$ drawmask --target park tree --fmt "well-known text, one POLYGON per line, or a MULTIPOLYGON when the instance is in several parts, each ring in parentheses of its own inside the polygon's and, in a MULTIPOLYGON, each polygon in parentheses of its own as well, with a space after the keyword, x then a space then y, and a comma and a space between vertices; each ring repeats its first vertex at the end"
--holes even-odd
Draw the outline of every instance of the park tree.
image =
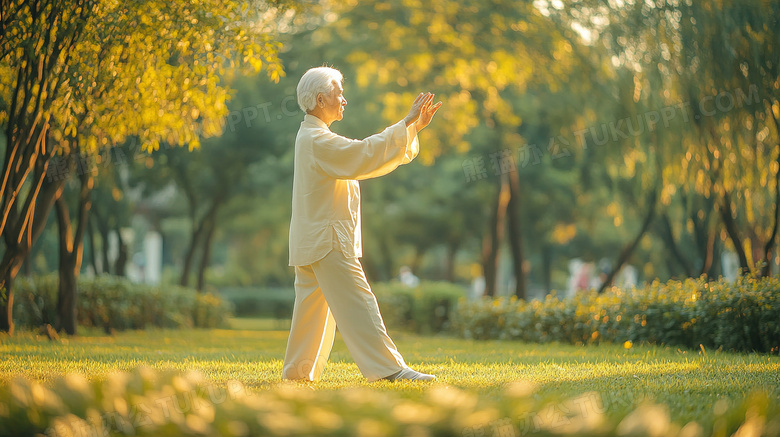
POLYGON ((264 67, 273 81, 279 78, 282 71, 277 56, 279 46, 266 31, 257 14, 274 12, 287 5, 234 2, 208 2, 202 3, 75 1, 3 1, 0 23, 0 71, 0 120, 5 128, 6 144, 1 191, 4 250, 0 268, 0 286, 4 291, 0 329, 12 332, 13 281, 30 248, 46 223, 49 211, 59 200, 69 175, 77 173, 81 187, 75 227, 62 200, 57 207, 61 236, 60 288, 58 298, 59 328, 75 334, 76 278, 80 269, 83 238, 91 202, 89 193, 94 186, 92 165, 101 151, 135 137, 141 154, 158 149, 161 145, 199 147, 201 138, 219 134, 230 89, 219 79, 226 69, 236 68, 257 71, 264 67))
MULTIPOLYGON (((728 239, 739 257, 743 272, 752 269, 751 255, 768 260, 776 238, 776 208, 768 191, 776 185, 777 129, 772 120, 777 92, 777 22, 764 8, 766 3, 756 1, 720 4, 693 2, 628 2, 624 4, 585 0, 562 4, 558 15, 587 31, 595 43, 605 48, 616 70, 626 71, 625 80, 615 82, 615 92, 598 96, 612 101, 614 94, 624 96, 617 100, 618 110, 614 118, 643 123, 643 132, 625 140, 621 156, 627 169, 643 169, 626 187, 635 192, 658 193, 656 232, 664 242, 671 259, 676 259, 684 275, 716 272, 717 240, 728 239), (756 250, 751 254, 750 247, 763 246, 763 255, 756 250), (683 241, 697 249, 685 251, 683 241), (720 217, 721 227, 716 226, 715 216, 720 217)), ((624 196, 626 207, 636 203, 624 196)))
POLYGON ((48 147, 51 125, 51 110, 70 78, 63 64, 69 62, 91 13, 91 2, 81 1, 65 4, 61 2, 36 2, 4 1, 0 6, 0 57, 0 90, 0 122, 5 128, 5 145, 2 178, 0 189, 0 233, 2 233, 4 250, 0 265, 0 285, 2 305, 0 317, 0 330, 13 332, 12 308, 13 304, 12 282, 33 242, 43 230, 57 190, 41 192, 48 164, 55 153, 54 147, 48 147))
MULTIPOLYGON (((136 184, 142 184, 147 195, 173 184, 185 199, 187 219, 191 224, 187 247, 183 254, 180 282, 181 286, 189 286, 194 271, 196 277, 195 286, 196 290, 203 290, 205 283, 205 273, 210 261, 212 249, 219 222, 230 218, 224 216, 223 211, 229 210, 231 215, 242 214, 242 209, 237 205, 230 205, 236 199, 256 198, 265 195, 262 191, 267 185, 257 183, 252 174, 268 159, 275 159, 289 148, 276 139, 275 129, 279 121, 276 116, 284 113, 297 115, 299 111, 295 102, 290 103, 277 88, 257 83, 263 78, 251 77, 235 77, 229 83, 236 91, 236 95, 228 104, 228 113, 221 136, 204 139, 200 148, 191 152, 175 147, 167 147, 153 154, 155 164, 150 167, 140 165, 134 178, 136 184)), ((244 211, 254 203, 243 201, 244 211)))
POLYGON ((737 252, 742 272, 759 269, 759 264, 764 261, 763 274, 768 274, 777 237, 778 185, 780 150, 778 130, 778 81, 780 77, 776 59, 778 51, 778 24, 772 13, 767 14, 761 1, 723 5, 724 11, 718 11, 707 5, 680 5, 679 9, 664 13, 673 24, 676 18, 679 22, 679 33, 670 35, 678 41, 679 50, 673 54, 676 68, 672 70, 679 95, 690 104, 691 134, 685 137, 684 153, 671 154, 670 167, 680 169, 673 182, 687 187, 692 196, 703 196, 714 204, 714 211, 720 218, 731 247, 737 252))
POLYGON ((675 13, 680 23, 680 41, 679 64, 688 67, 678 70, 680 93, 688 96, 699 141, 692 141, 686 153, 690 152, 692 157, 689 173, 696 172, 694 191, 714 197, 716 209, 732 247, 737 252, 742 272, 757 271, 767 276, 776 253, 780 200, 780 126, 778 122, 780 114, 780 68, 777 61, 780 44, 780 24, 776 18, 780 8, 777 4, 756 1, 723 4, 720 11, 706 4, 681 5, 675 13))

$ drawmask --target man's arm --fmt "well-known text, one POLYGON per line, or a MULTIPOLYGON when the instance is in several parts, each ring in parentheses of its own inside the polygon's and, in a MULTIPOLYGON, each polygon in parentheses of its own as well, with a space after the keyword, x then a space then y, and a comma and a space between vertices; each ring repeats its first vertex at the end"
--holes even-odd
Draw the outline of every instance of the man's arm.
POLYGON ((313 138, 313 152, 316 162, 325 173, 334 178, 343 179, 362 180, 382 176, 391 172, 400 165, 411 162, 417 155, 419 151, 419 147, 414 127, 406 127, 404 122, 399 122, 380 133, 371 136, 363 140, 354 140, 326 131, 313 138))
POLYGON ((430 93, 420 93, 415 100, 407 116, 401 121, 379 133, 363 140, 352 140, 327 131, 314 138, 313 151, 315 158, 324 172, 332 177, 340 179, 354 179, 361 180, 381 176, 389 173, 400 165, 411 162, 419 152, 417 133, 428 125, 436 112, 443 103, 432 104, 434 95, 430 93))

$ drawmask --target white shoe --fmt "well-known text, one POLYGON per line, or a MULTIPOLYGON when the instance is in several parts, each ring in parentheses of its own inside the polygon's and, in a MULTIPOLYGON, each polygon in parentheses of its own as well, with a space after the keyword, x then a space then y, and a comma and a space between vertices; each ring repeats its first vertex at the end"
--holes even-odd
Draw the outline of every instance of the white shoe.
POLYGON ((407 368, 387 377, 383 378, 391 381, 404 380, 427 381, 431 381, 436 379, 436 376, 415 371, 409 368, 407 368))

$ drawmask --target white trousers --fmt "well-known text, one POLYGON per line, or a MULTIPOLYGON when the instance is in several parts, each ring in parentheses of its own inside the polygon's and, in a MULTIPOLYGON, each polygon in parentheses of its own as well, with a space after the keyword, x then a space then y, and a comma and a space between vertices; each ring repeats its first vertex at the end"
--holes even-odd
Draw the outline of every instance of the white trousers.
POLYGON ((382 379, 408 367, 387 333, 376 299, 368 283, 358 258, 346 258, 339 250, 332 250, 322 259, 309 266, 295 266, 295 300, 290 332, 287 345, 282 375, 282 379, 303 379, 314 381, 319 379, 325 367, 333 345, 336 326, 361 373, 370 381, 382 379))

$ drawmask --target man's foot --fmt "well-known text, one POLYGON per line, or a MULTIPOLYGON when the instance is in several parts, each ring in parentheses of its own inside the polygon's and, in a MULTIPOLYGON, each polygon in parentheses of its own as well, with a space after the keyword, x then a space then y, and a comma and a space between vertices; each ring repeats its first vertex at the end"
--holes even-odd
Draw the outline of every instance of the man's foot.
POLYGON ((407 368, 387 377, 383 378, 391 381, 404 380, 429 381, 435 380, 436 376, 415 371, 409 368, 407 368))

